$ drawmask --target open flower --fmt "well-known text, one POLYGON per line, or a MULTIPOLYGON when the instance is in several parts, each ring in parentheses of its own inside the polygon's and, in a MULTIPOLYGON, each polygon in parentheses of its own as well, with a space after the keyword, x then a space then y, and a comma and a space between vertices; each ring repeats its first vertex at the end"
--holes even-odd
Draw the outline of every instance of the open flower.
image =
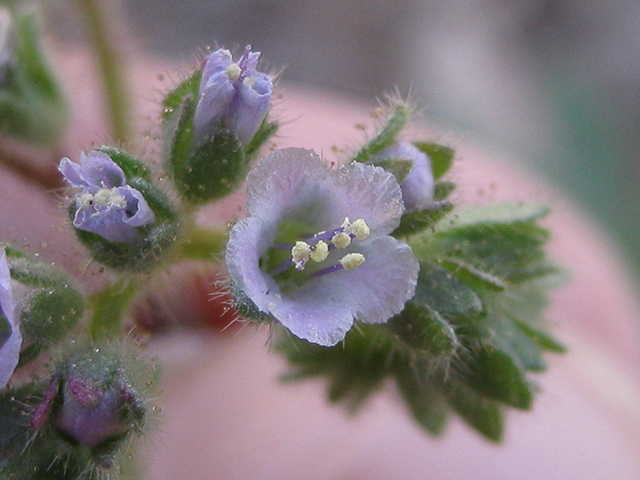
POLYGON ((75 197, 75 214, 73 220, 73 226, 78 229, 98 234, 109 242, 126 243, 134 241, 138 234, 136 229, 154 222, 155 216, 144 197, 139 191, 126 184, 126 177, 122 169, 104 152, 94 150, 87 154, 81 153, 80 164, 73 163, 67 158, 62 159, 58 168, 68 183, 73 187, 82 189, 75 197))
POLYGON ((271 77, 256 70, 260 52, 251 52, 251 47, 247 46, 238 63, 233 63, 231 53, 225 49, 219 49, 209 56, 203 70, 193 124, 196 138, 203 139, 223 133, 231 133, 236 135, 241 144, 247 145, 256 133, 264 119, 269 108, 273 87, 271 77))
POLYGON ((4 388, 7 384, 13 373, 18 363, 22 339, 17 316, 15 313, 15 302, 12 290, 10 273, 4 246, 0 250, 0 389, 4 388))
POLYGON ((411 170, 406 178, 400 185, 406 209, 409 211, 423 209, 433 202, 434 186, 434 179, 430 157, 408 141, 398 141, 376 153, 373 159, 398 160, 407 160, 412 162, 411 170))
POLYGON ((247 178, 247 207, 250 217, 237 223, 231 231, 226 254, 226 260, 233 287, 252 302, 261 313, 275 318, 297 336, 311 342, 326 346, 334 345, 343 339, 355 320, 367 323, 382 323, 402 310, 406 301, 414 295, 419 267, 410 247, 388 235, 397 227, 404 209, 400 188, 394 176, 381 168, 357 163, 338 168, 329 168, 313 151, 291 148, 274 152, 260 162, 247 178))

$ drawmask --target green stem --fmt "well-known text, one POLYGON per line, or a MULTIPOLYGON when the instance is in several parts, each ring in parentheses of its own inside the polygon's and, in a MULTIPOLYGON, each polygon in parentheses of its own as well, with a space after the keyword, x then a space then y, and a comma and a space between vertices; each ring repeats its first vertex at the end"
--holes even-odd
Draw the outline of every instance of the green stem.
POLYGON ((181 245, 180 253, 182 258, 206 260, 210 261, 215 258, 223 252, 226 245, 226 233, 223 231, 210 229, 196 225, 192 225, 186 233, 185 238, 181 245))
POLYGON ((86 22, 86 29, 92 47, 96 54, 105 92, 110 128, 114 141, 125 141, 130 131, 130 115, 129 108, 131 104, 122 67, 122 55, 116 47, 116 41, 113 29, 113 19, 108 15, 107 8, 114 8, 110 6, 106 7, 101 0, 76 0, 84 14, 86 22))
POLYGON ((92 316, 90 322, 90 334, 93 339, 106 338, 113 337, 121 333, 124 315, 127 313, 131 302, 138 291, 138 282, 130 278, 128 279, 121 279, 108 285, 102 290, 92 295, 88 299, 89 303, 92 309, 92 316))

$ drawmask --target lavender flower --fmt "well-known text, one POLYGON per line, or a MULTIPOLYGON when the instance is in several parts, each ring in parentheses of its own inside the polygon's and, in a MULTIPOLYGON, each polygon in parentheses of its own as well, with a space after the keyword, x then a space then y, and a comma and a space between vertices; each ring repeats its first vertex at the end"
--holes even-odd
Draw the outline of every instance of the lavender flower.
POLYGON ((252 51, 248 45, 238 63, 233 63, 231 53, 227 50, 221 48, 210 55, 203 70, 193 123, 195 137, 201 139, 227 132, 235 134, 242 145, 247 145, 256 133, 264 119, 269 108, 273 88, 272 81, 268 75, 258 72, 256 68, 260 53, 252 51))
POLYGON ((397 227, 404 209, 401 191, 394 176, 381 168, 357 163, 338 168, 330 168, 312 151, 293 148, 274 152, 260 162, 247 178, 247 207, 250 217, 236 224, 230 233, 226 256, 226 261, 233 286, 261 312, 278 320, 296 336, 324 346, 334 345, 343 339, 355 320, 367 323, 382 323, 402 310, 406 301, 412 297, 415 289, 419 267, 410 247, 388 235, 397 227))
POLYGON ((18 363, 22 341, 22 337, 18 323, 18 318, 15 314, 15 302, 12 291, 10 272, 4 246, 0 250, 0 350, 0 389, 4 388, 7 384, 13 373, 18 363))
POLYGON ((67 158, 62 159, 58 168, 68 183, 73 187, 82 189, 75 197, 75 213, 72 225, 78 229, 98 234, 109 242, 130 243, 138 237, 137 228, 153 223, 155 215, 140 192, 126 184, 126 178, 123 171, 106 153, 96 150, 87 154, 81 153, 80 165, 72 162, 67 158))
POLYGON ((411 143, 406 141, 398 141, 376 153, 373 159, 397 159, 408 160, 412 162, 412 166, 409 174, 404 181, 400 185, 405 206, 408 211, 419 210, 426 208, 429 204, 433 202, 434 186, 434 178, 430 158, 411 143))

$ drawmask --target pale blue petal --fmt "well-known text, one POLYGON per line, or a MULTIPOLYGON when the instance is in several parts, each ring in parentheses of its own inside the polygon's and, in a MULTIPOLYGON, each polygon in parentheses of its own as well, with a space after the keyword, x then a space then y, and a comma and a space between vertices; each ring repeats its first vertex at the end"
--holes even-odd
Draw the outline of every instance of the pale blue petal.
POLYGON ((379 158, 393 158, 406 159, 412 161, 412 168, 409 174, 401 185, 404 203, 407 210, 419 210, 428 207, 433 201, 435 182, 430 157, 409 142, 401 141, 393 144, 374 155, 379 158))
POLYGON ((12 292, 10 272, 6 256, 5 248, 0 248, 0 306, 12 329, 12 333, 0 349, 0 390, 6 386, 18 364, 19 356, 22 343, 22 337, 18 323, 18 319, 15 313, 15 303, 12 292))

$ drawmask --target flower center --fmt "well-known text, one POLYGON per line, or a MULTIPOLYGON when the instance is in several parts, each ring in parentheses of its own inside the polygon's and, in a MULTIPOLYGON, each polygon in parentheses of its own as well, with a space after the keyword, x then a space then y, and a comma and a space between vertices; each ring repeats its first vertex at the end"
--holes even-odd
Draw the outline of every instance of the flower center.
POLYGON ((247 76, 249 65, 249 55, 251 52, 251 46, 247 45, 243 54, 238 63, 232 63, 225 72, 231 81, 237 84, 243 83, 246 79, 249 85, 252 85, 254 80, 251 77, 247 78, 247 76))
POLYGON ((351 246, 351 251, 355 242, 366 239, 370 233, 370 228, 362 218, 351 223, 346 217, 340 227, 329 231, 324 231, 311 235, 301 235, 304 240, 298 240, 293 243, 277 243, 270 249, 262 260, 262 267, 269 272, 282 285, 290 284, 298 286, 310 278, 314 278, 342 270, 352 270, 357 268, 365 262, 365 256, 361 253, 352 251, 344 252, 346 248, 351 246), (284 259, 283 254, 288 254, 284 259))
POLYGON ((78 201, 81 207, 89 207, 89 206, 101 209, 107 209, 113 206, 120 208, 124 208, 127 206, 127 202, 124 196, 118 192, 117 187, 109 189, 104 187, 94 194, 86 192, 83 193, 78 196, 78 201))

